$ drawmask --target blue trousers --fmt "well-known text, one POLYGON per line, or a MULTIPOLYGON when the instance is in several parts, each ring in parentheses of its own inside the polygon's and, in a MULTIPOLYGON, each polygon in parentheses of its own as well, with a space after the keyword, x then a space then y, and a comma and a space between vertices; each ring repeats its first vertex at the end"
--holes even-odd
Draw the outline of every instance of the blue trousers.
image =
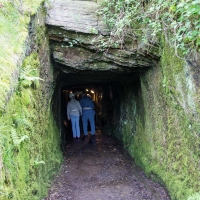
POLYGON ((80 137, 80 131, 79 120, 79 116, 75 116, 71 115, 70 117, 72 126, 73 137, 77 137, 75 136, 80 137))
POLYGON ((95 133, 95 122, 94 118, 95 114, 94 111, 90 112, 86 112, 88 111, 84 112, 83 110, 82 119, 83 127, 84 135, 87 135, 88 133, 87 129, 88 125, 88 120, 89 120, 91 128, 91 135, 94 135, 95 133))

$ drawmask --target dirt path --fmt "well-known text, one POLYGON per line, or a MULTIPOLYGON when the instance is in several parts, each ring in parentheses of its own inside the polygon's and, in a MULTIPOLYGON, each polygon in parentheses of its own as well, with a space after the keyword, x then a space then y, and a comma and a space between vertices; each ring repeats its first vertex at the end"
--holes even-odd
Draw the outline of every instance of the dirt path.
POLYGON ((124 150, 122 144, 115 139, 105 136, 99 136, 97 145, 95 146, 84 145, 84 142, 80 140, 76 140, 69 144, 66 149, 65 161, 61 168, 60 173, 56 176, 53 184, 49 192, 49 196, 44 200, 168 200, 170 199, 164 189, 158 184, 147 179, 142 171, 137 169, 132 158, 124 150))

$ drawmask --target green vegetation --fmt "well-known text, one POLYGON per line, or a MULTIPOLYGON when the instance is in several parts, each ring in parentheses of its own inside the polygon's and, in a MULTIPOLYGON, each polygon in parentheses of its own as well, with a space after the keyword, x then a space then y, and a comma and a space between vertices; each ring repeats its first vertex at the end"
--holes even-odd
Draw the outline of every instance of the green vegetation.
MULTIPOLYGON (((177 56, 187 54, 193 51, 199 51, 200 8, 199 1, 195 0, 176 1, 172 0, 165 1, 161 0, 138 1, 134 0, 106 0, 103 8, 99 10, 99 14, 103 15, 111 31, 111 40, 107 43, 100 37, 100 46, 104 51, 112 42, 116 48, 123 48, 126 42, 139 39, 145 50, 150 50, 154 46, 159 45, 161 61, 156 68, 150 70, 140 78, 141 84, 138 89, 138 93, 134 92, 136 88, 129 86, 121 89, 120 109, 116 111, 119 122, 116 133, 118 137, 122 137, 125 146, 136 161, 152 179, 158 180, 167 187, 172 199, 185 200, 195 200, 199 198, 199 192, 200 184, 199 180, 200 174, 199 162, 200 158, 199 150, 200 142, 199 136, 200 124, 199 117, 200 107, 199 103, 200 97, 190 88, 192 77, 185 77, 188 65, 177 56)), ((44 25, 38 13, 42 0, 28 0, 24 1, 18 0, 1 0, 0 9, 0 96, 0 200, 12 199, 19 200, 24 199, 29 200, 40 199, 46 195, 49 180, 53 173, 59 168, 62 158, 59 145, 60 140, 59 133, 52 114, 50 102, 53 88, 52 78, 45 82, 45 78, 53 77, 50 63, 41 63, 42 54, 48 53, 48 48, 43 40, 45 33, 44 25), (36 17, 33 21, 35 33, 32 43, 33 48, 25 55, 26 49, 29 44, 28 29, 32 16, 36 17), (45 68, 47 64, 47 77, 40 77, 41 71, 45 68), (45 90, 44 82, 49 85, 50 91, 45 90), (37 16, 33 15, 37 12, 37 16)), ((69 46, 73 46, 78 40, 73 40, 69 46)), ((90 31, 96 34, 96 29, 90 31)))
POLYGON ((140 38, 143 42, 146 48, 152 48, 152 46, 159 44, 161 39, 161 36, 164 35, 169 44, 175 49, 175 52, 178 56, 178 49, 181 49, 184 54, 188 53, 195 49, 199 51, 200 43, 200 6, 198 0, 166 0, 151 0, 147 1, 141 0, 105 0, 103 3, 103 8, 99 9, 98 13, 102 15, 108 26, 111 31, 111 40, 113 43, 117 43, 123 46, 127 39, 140 38))
POLYGON ((140 77, 141 86, 139 93, 130 95, 131 87, 123 89, 125 98, 122 98, 120 104, 121 111, 118 117, 120 122, 115 131, 116 136, 122 138, 125 146, 135 160, 137 164, 143 168, 147 175, 165 185, 169 192, 172 199, 176 200, 199 199, 200 178, 200 168, 199 164, 200 156, 199 151, 200 141, 199 136, 200 122, 198 117, 200 112, 199 95, 196 88, 195 81, 191 74, 195 73, 184 59, 189 54, 194 57, 195 53, 200 52, 200 8, 199 1, 193 0, 151 0, 147 1, 141 0, 104 0, 103 7, 99 9, 98 13, 103 16, 111 32, 110 43, 116 44, 116 47, 126 48, 126 43, 137 40, 140 47, 148 53, 155 47, 159 47, 160 62, 155 68, 150 70, 140 77))
POLYGON ((41 43, 41 38, 45 36, 44 20, 40 20, 44 17, 43 9, 39 8, 43 0, 38 0, 34 1, 30 0, 23 1, 17 0, 1 0, 0 7, 0 89, 1 96, 0 99, 0 199, 5 200, 9 199, 20 200, 24 199, 29 200, 37 200, 47 195, 48 184, 53 174, 58 170, 62 160, 62 155, 60 149, 60 141, 59 132, 55 123, 52 112, 49 98, 51 98, 53 87, 50 85, 51 90, 45 91, 43 84, 45 80, 40 74, 45 67, 48 67, 47 75, 51 81, 53 75, 49 61, 46 58, 44 67, 41 59, 44 54, 48 54, 48 46, 46 42, 41 43), (30 25, 35 34, 32 39, 28 33, 30 25), (34 48, 30 49, 31 44, 34 48))
POLYGON ((0 199, 40 199, 47 194, 47 190, 48 182, 53 173, 59 168, 61 159, 59 142, 60 140, 57 128, 50 110, 46 110, 42 105, 42 97, 39 91, 27 86, 21 87, 21 91, 13 95, 7 106, 7 111, 0 119, 1 123, 5 123, 1 127, 1 138, 2 136, 1 145, 2 150, 1 153, 2 158, 1 179, 0 183, 1 185, 1 194, 0 199))
POLYGON ((6 100, 9 99, 10 89, 15 86, 13 84, 13 79, 18 73, 18 68, 15 67, 20 64, 22 59, 24 55, 24 44, 28 36, 28 28, 30 20, 31 15, 33 15, 37 10, 42 1, 42 0, 31 1, 31 0, 24 1, 16 0, 1 0, 0 5, 0 52, 0 92, 2 97, 0 99, 0 114, 5 108, 6 100))
POLYGON ((189 88, 191 77, 185 78, 185 73, 190 73, 187 64, 181 59, 176 56, 173 49, 166 45, 162 54, 162 59, 161 66, 150 70, 146 74, 141 77, 141 88, 139 88, 139 92, 135 94, 134 90, 134 86, 126 86, 119 92, 123 94, 120 103, 119 124, 114 132, 116 136, 122 139, 125 147, 130 153, 138 165, 142 167, 147 175, 154 180, 158 181, 167 188, 172 199, 183 200, 189 199, 198 200, 200 184, 199 180, 200 174, 200 169, 199 162, 200 158, 199 149, 200 141, 199 136, 200 122, 198 117, 200 106, 198 100, 199 95, 189 88))

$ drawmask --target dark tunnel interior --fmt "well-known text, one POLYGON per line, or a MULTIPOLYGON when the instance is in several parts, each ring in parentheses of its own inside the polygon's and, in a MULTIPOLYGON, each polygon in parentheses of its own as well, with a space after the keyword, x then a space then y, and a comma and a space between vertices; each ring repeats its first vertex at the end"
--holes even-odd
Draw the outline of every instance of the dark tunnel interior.
MULTIPOLYGON (((121 103, 124 99, 126 97, 128 88, 134 93, 134 91, 138 91, 138 88, 140 88, 140 77, 148 71, 150 67, 141 66, 135 67, 125 67, 125 66, 120 69, 92 69, 82 68, 80 65, 76 68, 72 68, 72 67, 59 62, 56 59, 52 58, 52 63, 54 67, 55 81, 55 89, 53 94, 52 103, 53 112, 55 120, 60 131, 61 141, 61 146, 65 146, 65 145, 72 137, 72 130, 70 121, 68 121, 67 116, 67 104, 69 100, 69 96, 70 92, 75 93, 77 100, 80 100, 83 93, 86 93, 91 96, 94 102, 96 115, 95 116, 95 124, 96 130, 99 129, 101 130, 103 134, 112 134, 118 119, 119 121, 121 103)), ((82 126, 80 121, 80 126, 81 134, 83 134, 82 126)), ((113 66, 117 64, 111 63, 113 66)))
MULTIPOLYGON (((101 129, 102 134, 111 135, 115 125, 113 122, 114 116, 115 115, 120 112, 120 105, 126 95, 124 91, 130 88, 135 91, 140 87, 140 76, 132 76, 132 80, 129 76, 125 82, 125 79, 120 79, 120 75, 117 79, 112 79, 112 73, 110 73, 110 78, 111 76, 110 82, 106 82, 102 76, 102 82, 98 81, 98 83, 94 81, 93 83, 86 83, 83 77, 88 78, 87 76, 83 76, 81 81, 77 81, 76 84, 67 81, 71 74, 66 74, 65 78, 65 82, 62 75, 62 79, 57 78, 57 84, 54 92, 53 103, 53 110, 57 124, 60 129, 61 139, 61 149, 63 149, 66 144, 71 141, 72 137, 72 133, 71 122, 67 118, 67 104, 69 100, 69 95, 71 91, 76 95, 76 99, 80 101, 84 92, 91 97, 94 103, 95 107, 95 125, 96 131, 101 129)), ((83 135, 83 129, 81 121, 81 116, 80 119, 80 127, 81 135, 83 135)), ((90 131, 89 121, 88 123, 88 131, 90 131)), ((95 73, 92 75, 95 76, 95 73)), ((106 75, 109 76, 109 74, 106 75)))

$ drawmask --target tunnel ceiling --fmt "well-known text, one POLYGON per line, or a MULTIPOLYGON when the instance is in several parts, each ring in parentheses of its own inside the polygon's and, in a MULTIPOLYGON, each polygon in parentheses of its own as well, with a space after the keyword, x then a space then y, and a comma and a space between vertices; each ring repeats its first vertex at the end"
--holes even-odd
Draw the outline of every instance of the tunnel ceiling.
POLYGON ((95 13, 98 8, 98 3, 92 1, 50 0, 50 1, 47 7, 47 14, 46 21, 51 47, 51 52, 53 59, 53 63, 58 72, 58 76, 59 82, 62 82, 68 85, 81 84, 88 84, 125 81, 132 81, 140 76, 139 75, 148 69, 156 65, 158 58, 156 49, 147 52, 146 50, 141 48, 143 44, 139 44, 136 38, 132 38, 124 44, 122 49, 121 47, 110 45, 109 38, 110 33, 99 16, 95 13))

